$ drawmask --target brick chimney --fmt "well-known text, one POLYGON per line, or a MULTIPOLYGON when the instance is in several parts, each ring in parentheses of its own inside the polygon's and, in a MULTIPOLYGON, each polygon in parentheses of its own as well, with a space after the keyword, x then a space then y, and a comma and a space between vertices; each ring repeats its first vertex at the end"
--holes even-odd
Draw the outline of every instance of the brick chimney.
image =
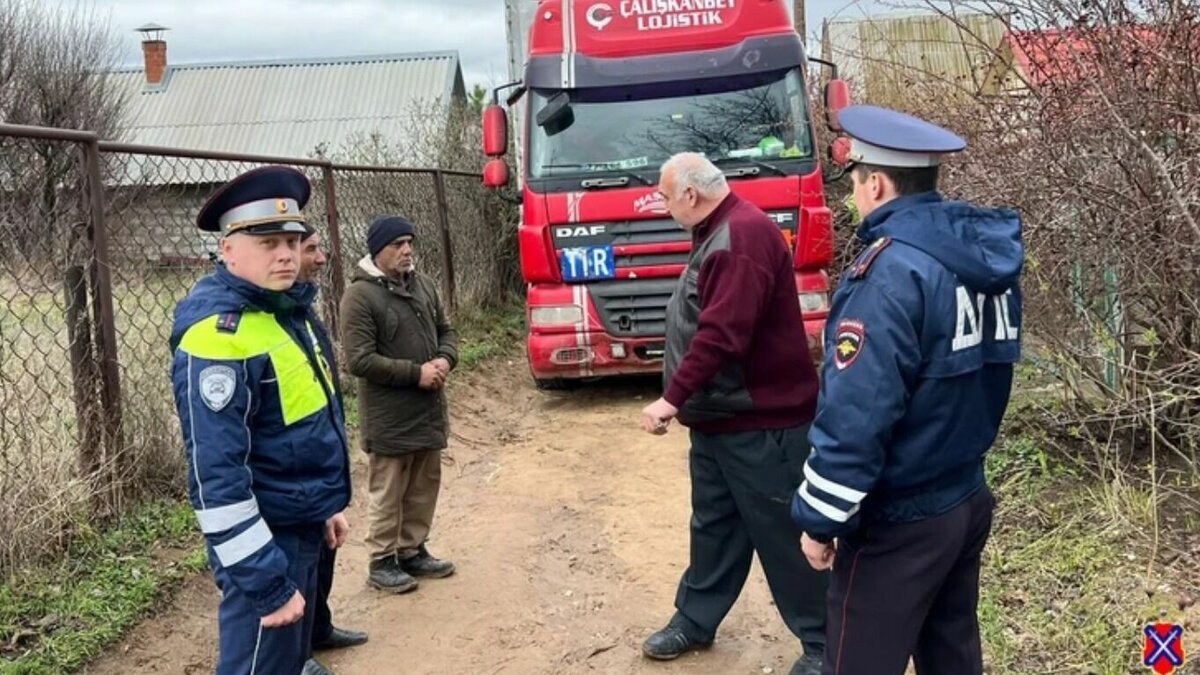
POLYGON ((135 29, 144 35, 142 43, 146 84, 151 85, 160 85, 164 80, 167 64, 167 43, 161 39, 162 32, 170 29, 151 23, 135 29))

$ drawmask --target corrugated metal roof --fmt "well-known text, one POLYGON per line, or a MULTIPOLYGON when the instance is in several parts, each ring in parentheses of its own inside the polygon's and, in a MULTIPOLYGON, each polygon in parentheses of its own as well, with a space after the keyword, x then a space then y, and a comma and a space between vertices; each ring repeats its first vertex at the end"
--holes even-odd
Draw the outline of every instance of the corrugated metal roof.
POLYGON ((994 15, 978 13, 961 13, 952 18, 935 13, 909 13, 874 16, 861 18, 827 20, 823 27, 822 48, 823 58, 838 63, 840 75, 851 84, 858 99, 887 106, 891 97, 903 95, 915 81, 941 80, 977 93, 1007 30, 1005 23, 994 15))
POLYGON ((147 85, 143 69, 123 69, 109 73, 110 81, 128 96, 128 123, 119 140, 134 143, 211 151, 240 152, 306 158, 321 144, 333 151, 350 138, 380 132, 392 145, 405 146, 417 126, 428 132, 428 125, 412 125, 412 116, 417 110, 447 116, 452 99, 464 91, 457 52, 437 52, 322 59, 169 65, 162 85, 147 85))

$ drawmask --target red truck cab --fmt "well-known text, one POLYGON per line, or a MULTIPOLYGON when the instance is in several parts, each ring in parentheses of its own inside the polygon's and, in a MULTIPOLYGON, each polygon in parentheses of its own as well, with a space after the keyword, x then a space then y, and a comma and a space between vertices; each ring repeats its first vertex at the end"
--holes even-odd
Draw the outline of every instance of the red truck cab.
MULTIPOLYGON (((803 313, 810 351, 819 358, 830 289, 827 269, 833 258, 832 218, 824 196, 824 180, 810 113, 805 51, 782 0, 544 0, 524 12, 510 10, 510 29, 522 32, 529 45, 512 102, 525 98, 516 116, 521 189, 520 258, 527 289, 529 363, 533 376, 543 387, 603 375, 661 372, 664 346, 666 306, 691 252, 691 238, 668 215, 656 190, 660 164, 679 151, 701 152, 725 171, 732 191, 763 209, 779 226, 781 237, 794 256, 798 310, 803 313)), ((491 156, 483 179, 490 188, 508 184, 506 113, 496 102, 484 112, 485 153, 491 156)), ((845 85, 833 82, 832 108, 845 104, 845 85)), ((510 34, 510 51, 522 44, 510 34)))

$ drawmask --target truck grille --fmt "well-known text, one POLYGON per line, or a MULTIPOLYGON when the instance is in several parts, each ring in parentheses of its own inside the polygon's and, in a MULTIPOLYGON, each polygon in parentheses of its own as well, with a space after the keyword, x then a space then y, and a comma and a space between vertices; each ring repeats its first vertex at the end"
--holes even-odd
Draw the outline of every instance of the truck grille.
MULTIPOLYGON (((690 242, 690 235, 671 219, 655 219, 600 223, 591 223, 555 226, 552 230, 554 245, 557 251, 570 247, 611 245, 615 247, 635 245, 690 242)), ((660 252, 617 255, 614 262, 618 269, 657 265, 686 265, 688 257, 688 252, 660 252)))
POLYGON ((671 219, 655 219, 653 220, 641 220, 612 223, 608 227, 614 245, 622 245, 690 241, 691 235, 671 219))
POLYGON ((605 326, 606 332, 615 337, 660 337, 666 333, 666 308, 677 283, 677 278, 649 278, 612 281, 589 284, 587 288, 605 326))

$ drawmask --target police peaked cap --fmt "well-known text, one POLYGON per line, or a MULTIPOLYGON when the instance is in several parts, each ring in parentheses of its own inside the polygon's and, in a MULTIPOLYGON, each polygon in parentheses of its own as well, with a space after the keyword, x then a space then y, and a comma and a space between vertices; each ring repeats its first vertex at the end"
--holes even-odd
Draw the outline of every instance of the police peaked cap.
POLYGON ((960 151, 966 147, 966 142, 959 136, 939 126, 905 113, 868 105, 848 106, 838 113, 838 121, 847 135, 851 137, 850 161, 882 167, 917 168, 938 166, 942 155, 960 151))
POLYGON ((311 184, 303 173, 293 168, 284 166, 265 166, 241 174, 218 189, 202 207, 197 218, 197 225, 202 230, 227 235, 239 232, 253 234, 296 233, 303 235, 310 233, 301 210, 305 207, 311 195, 311 184))

